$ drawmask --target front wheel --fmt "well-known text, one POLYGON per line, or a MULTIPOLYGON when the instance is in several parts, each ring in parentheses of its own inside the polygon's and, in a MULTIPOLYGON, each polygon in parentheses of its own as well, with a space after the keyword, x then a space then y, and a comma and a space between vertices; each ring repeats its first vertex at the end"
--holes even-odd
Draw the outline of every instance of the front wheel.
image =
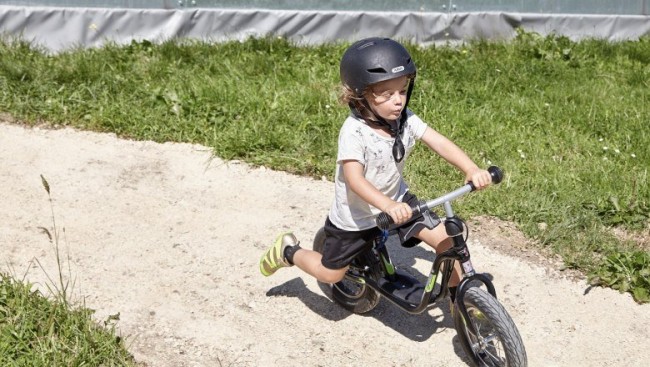
POLYGON ((473 287, 468 289, 464 296, 464 301, 470 320, 465 320, 457 305, 454 305, 453 316, 454 324, 464 350, 474 365, 479 366, 499 366, 522 367, 527 366, 527 357, 523 342, 514 322, 501 304, 487 292, 477 287, 473 287), (472 323, 476 331, 474 334, 468 327, 468 323, 472 323))
MULTIPOLYGON (((369 312, 377 306, 380 296, 378 292, 368 286, 365 282, 356 281, 346 278, 334 284, 318 282, 319 286, 324 293, 344 308, 354 313, 361 314, 369 312)), ((351 266, 361 270, 371 276, 377 276, 379 271, 379 265, 369 259, 370 254, 366 253, 359 256, 351 266)), ((325 240, 325 234, 322 227, 317 233, 314 240, 313 250, 322 254, 325 240)))

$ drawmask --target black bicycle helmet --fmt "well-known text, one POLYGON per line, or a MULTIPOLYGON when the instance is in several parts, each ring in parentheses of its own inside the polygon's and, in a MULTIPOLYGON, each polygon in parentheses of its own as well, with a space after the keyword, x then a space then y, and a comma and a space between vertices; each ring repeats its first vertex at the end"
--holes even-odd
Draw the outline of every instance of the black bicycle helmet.
POLYGON ((357 41, 346 50, 342 57, 340 65, 340 75, 342 83, 351 89, 357 96, 361 96, 364 91, 369 85, 403 76, 416 75, 416 67, 409 53, 400 43, 388 38, 373 37, 357 41))
POLYGON ((373 37, 360 40, 351 45, 343 54, 340 65, 340 75, 342 83, 353 91, 368 111, 372 110, 362 95, 369 85, 404 76, 411 76, 404 106, 396 128, 379 116, 369 119, 363 116, 351 100, 349 106, 352 114, 372 124, 376 124, 386 129, 396 139, 393 148, 393 155, 396 162, 400 162, 404 157, 405 149, 401 141, 401 137, 407 117, 407 108, 414 86, 414 81, 416 73, 416 67, 409 53, 400 43, 388 38, 373 37))

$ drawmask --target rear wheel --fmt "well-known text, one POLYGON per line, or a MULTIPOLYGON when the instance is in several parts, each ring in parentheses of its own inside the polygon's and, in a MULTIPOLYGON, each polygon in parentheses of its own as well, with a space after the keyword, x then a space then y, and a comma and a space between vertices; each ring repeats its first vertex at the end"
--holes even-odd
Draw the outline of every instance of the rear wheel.
POLYGON ((453 306, 454 323, 463 348, 475 366, 499 366, 522 367, 527 366, 527 355, 520 335, 513 321, 501 304, 487 292, 477 287, 468 289, 464 296, 464 303, 468 312, 469 320, 465 320, 457 306, 453 306), (467 323, 472 323, 477 333, 474 333, 470 330, 467 323))
MULTIPOLYGON (((342 280, 334 284, 319 282, 319 286, 325 294, 346 309, 352 312, 359 314, 367 313, 376 307, 379 301, 380 296, 378 292, 366 285, 365 282, 354 280, 347 277, 342 280)), ((351 265, 347 273, 354 272, 376 278, 380 275, 379 265, 376 261, 372 261, 372 255, 369 251, 362 254, 355 259, 351 265)), ((317 233, 314 240, 313 249, 322 255, 325 238, 324 228, 321 228, 317 233)))

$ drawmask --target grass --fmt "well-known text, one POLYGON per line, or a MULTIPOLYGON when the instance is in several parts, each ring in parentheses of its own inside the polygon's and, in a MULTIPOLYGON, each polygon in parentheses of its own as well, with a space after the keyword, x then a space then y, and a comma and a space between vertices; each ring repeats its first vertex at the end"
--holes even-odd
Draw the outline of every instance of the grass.
POLYGON ((34 288, 33 284, 18 280, 9 274, 0 273, 0 366, 27 366, 31 367, 68 366, 137 366, 124 344, 123 338, 116 336, 115 323, 119 317, 111 316, 101 325, 92 319, 94 311, 82 306, 74 305, 69 298, 73 286, 70 282, 69 258, 62 257, 59 238, 60 233, 57 227, 48 182, 41 176, 44 188, 47 192, 52 212, 52 229, 41 228, 48 237, 55 253, 58 277, 54 278, 41 266, 49 281, 45 286, 49 291, 49 297, 34 288), (68 263, 67 276, 64 270, 68 263))
MULTIPOLYGON (((639 237, 648 226, 650 213, 649 146, 650 38, 614 43, 597 40, 572 41, 563 37, 521 32, 510 42, 475 41, 459 47, 420 47, 408 44, 419 70, 411 107, 429 124, 462 146, 481 166, 498 165, 506 172, 505 184, 463 200, 461 213, 465 218, 486 213, 513 222, 540 245, 561 255, 567 267, 583 270, 592 282, 631 293, 638 302, 650 302, 649 251, 643 241, 622 240, 614 234, 614 228, 639 237)), ((216 44, 171 41, 160 44, 139 41, 126 46, 108 45, 99 49, 75 50, 52 56, 21 40, 5 40, 0 46, 0 111, 28 124, 45 124, 111 132, 125 138, 198 143, 214 148, 215 154, 225 159, 236 159, 302 175, 332 178, 338 130, 348 111, 337 103, 338 63, 346 44, 299 47, 279 37, 216 44)), ((420 146, 407 165, 407 179, 419 197, 431 197, 459 185, 463 177, 420 146)))
POLYGON ((5 366, 28 366, 32 367, 67 366, 136 366, 126 349, 121 338, 115 335, 114 322, 99 326, 92 319, 93 310, 82 307, 73 308, 61 299, 53 300, 34 290, 31 284, 19 281, 7 274, 0 274, 0 365, 5 366))

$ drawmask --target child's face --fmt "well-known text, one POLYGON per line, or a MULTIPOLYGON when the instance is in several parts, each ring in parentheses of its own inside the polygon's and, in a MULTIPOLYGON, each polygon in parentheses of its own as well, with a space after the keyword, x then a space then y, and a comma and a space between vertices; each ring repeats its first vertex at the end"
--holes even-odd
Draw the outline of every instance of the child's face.
POLYGON ((406 101, 408 85, 409 81, 407 77, 403 76, 398 78, 389 80, 372 85, 366 97, 374 113, 385 120, 396 120, 400 115, 406 101))

